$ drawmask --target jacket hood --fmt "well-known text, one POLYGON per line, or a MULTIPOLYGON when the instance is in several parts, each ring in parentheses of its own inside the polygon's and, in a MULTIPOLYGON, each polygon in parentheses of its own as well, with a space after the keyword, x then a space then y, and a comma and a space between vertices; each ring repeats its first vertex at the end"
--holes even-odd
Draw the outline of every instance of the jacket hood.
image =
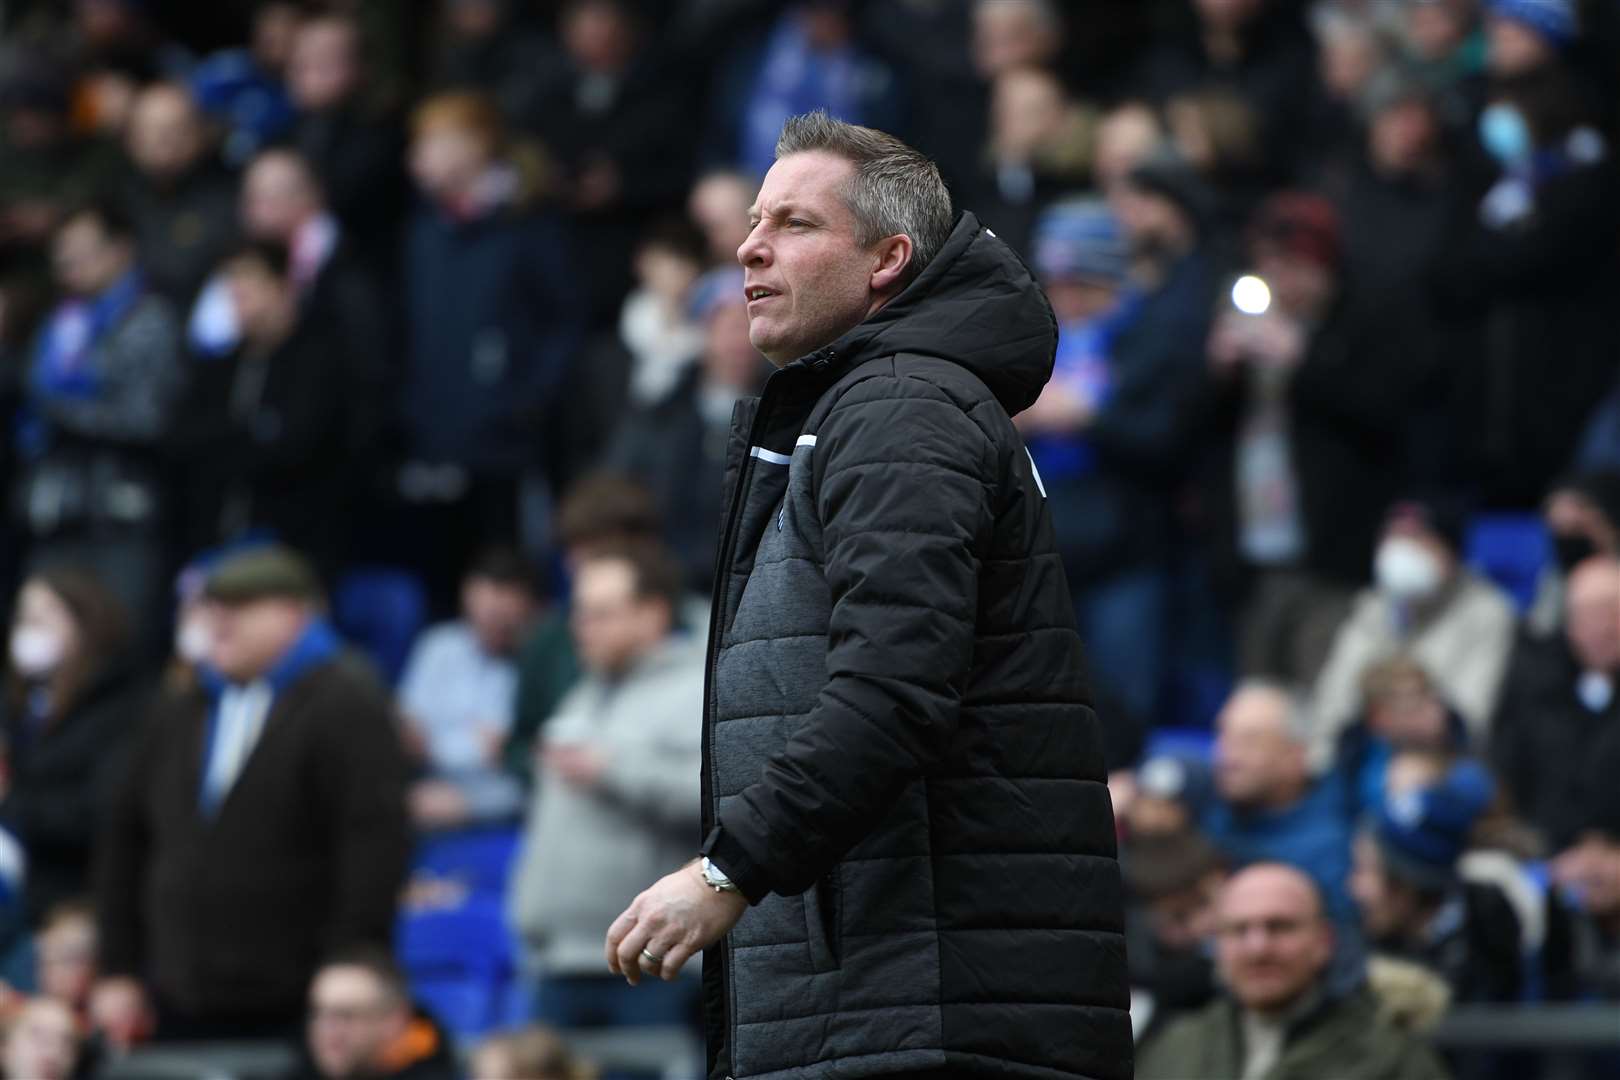
POLYGON ((908 352, 948 359, 971 371, 987 386, 1011 416, 1031 406, 1052 374, 1057 340, 1057 322, 1044 293, 1018 255, 970 212, 961 212, 942 250, 915 280, 892 301, 830 346, 806 357, 806 361, 855 364, 881 356, 908 352))

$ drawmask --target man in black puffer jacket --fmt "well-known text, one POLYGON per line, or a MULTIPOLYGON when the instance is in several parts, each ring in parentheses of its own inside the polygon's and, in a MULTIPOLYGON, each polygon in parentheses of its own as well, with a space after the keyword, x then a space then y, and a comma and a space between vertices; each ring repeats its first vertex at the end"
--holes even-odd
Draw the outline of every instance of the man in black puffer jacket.
POLYGON ((1049 306, 1018 257, 968 213, 955 217, 934 165, 891 137, 816 114, 789 120, 755 206, 753 231, 738 253, 747 273, 751 341, 778 367, 760 400, 741 403, 734 421, 711 641, 704 747, 704 857, 645 891, 609 930, 609 965, 635 983, 646 974, 670 978, 703 947, 711 1077, 995 1076, 1129 1078, 1132 1068, 1121 888, 1099 730, 1040 480, 1008 416, 1031 405, 1051 373, 1057 328, 1049 306))

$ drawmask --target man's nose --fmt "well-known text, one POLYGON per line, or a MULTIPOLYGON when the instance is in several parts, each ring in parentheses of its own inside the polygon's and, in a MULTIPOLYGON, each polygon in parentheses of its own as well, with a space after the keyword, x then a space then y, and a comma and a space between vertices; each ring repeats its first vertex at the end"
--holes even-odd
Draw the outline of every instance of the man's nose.
POLYGON ((736 254, 740 264, 747 267, 767 265, 769 261, 769 246, 761 239, 759 229, 757 225, 739 247, 736 254))

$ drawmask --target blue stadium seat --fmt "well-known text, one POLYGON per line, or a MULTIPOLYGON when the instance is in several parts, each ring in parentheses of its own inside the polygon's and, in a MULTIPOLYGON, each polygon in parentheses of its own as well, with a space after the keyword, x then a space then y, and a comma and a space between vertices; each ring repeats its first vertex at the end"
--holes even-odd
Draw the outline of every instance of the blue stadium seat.
POLYGON ((400 569, 384 567, 364 567, 348 571, 338 581, 335 592, 334 617, 340 632, 368 653, 390 684, 396 684, 403 672, 413 641, 426 623, 428 606, 425 587, 415 575, 400 569))
POLYGON ((507 1022, 508 1000, 514 980, 515 961, 513 943, 504 919, 503 899, 499 894, 470 893, 462 905, 452 909, 404 913, 399 921, 397 952, 416 1000, 431 1010, 460 1040, 473 1039, 507 1022))
POLYGON ((495 1007, 498 991, 487 979, 460 977, 439 977, 417 978, 411 978, 411 991, 415 1002, 433 1016, 454 1038, 459 1045, 466 1046, 493 1029, 502 1026, 503 1018, 495 1007))
POLYGON ((1144 761, 1161 756, 1191 759, 1208 763, 1213 759, 1214 734, 1206 729, 1174 728, 1161 728, 1150 733, 1143 755, 1144 761))
POLYGON ((459 880, 475 893, 504 895, 521 839, 521 830, 514 826, 503 825, 466 829, 430 835, 419 840, 413 870, 459 880))
POLYGON ((1532 605, 1541 575, 1551 560, 1551 540, 1539 516, 1535 514, 1492 513, 1475 516, 1470 522, 1465 542, 1464 558, 1468 565, 1492 580, 1510 595, 1520 610, 1525 612, 1532 605))

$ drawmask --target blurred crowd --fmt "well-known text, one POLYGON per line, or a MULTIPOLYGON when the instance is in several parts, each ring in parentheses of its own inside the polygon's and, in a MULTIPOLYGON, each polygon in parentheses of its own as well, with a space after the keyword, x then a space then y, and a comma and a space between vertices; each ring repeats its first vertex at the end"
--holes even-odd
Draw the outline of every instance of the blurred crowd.
POLYGON ((696 975, 630 989, 606 976, 601 944, 610 917, 696 849, 706 631, 731 408, 770 372, 750 343, 737 249, 784 119, 816 108, 899 135, 936 159, 957 201, 1023 256, 1047 292, 1060 329, 1054 376, 1018 421, 1044 483, 1108 738, 1144 1076, 1615 1076, 1616 1054, 1432 1053, 1425 1039, 1453 1003, 1620 1002, 1620 389, 1620 4, 1608 0, 572 0, 15 0, 0 7, 0 580, 13 603, 0 722, 0 1075, 83 1076, 147 1040, 277 1039, 300 1045, 300 1076, 591 1076, 557 1033, 618 1024, 692 1029, 696 975), (427 1003, 397 925, 482 905, 513 934, 523 1002, 486 1042, 427 1003), (509 873, 481 885, 421 867, 421 842, 493 830, 519 836, 509 873))

